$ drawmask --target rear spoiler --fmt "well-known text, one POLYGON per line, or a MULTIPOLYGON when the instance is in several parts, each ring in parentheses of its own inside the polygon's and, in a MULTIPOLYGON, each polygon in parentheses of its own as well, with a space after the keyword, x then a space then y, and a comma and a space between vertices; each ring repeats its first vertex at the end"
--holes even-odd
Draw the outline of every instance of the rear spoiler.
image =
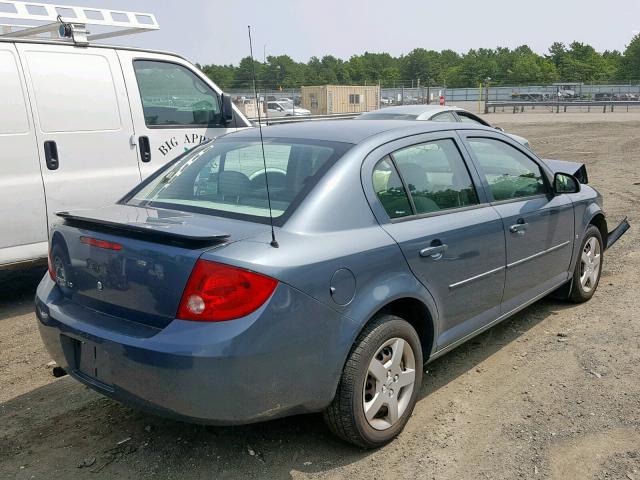
POLYGON ((86 228, 105 233, 114 233, 122 235, 160 243, 175 243, 187 246, 202 246, 224 242, 231 235, 227 233, 218 232, 179 222, 170 223, 165 221, 159 221, 155 224, 149 221, 142 224, 118 222, 74 214, 65 211, 55 213, 59 217, 64 219, 66 223, 79 228, 86 228))

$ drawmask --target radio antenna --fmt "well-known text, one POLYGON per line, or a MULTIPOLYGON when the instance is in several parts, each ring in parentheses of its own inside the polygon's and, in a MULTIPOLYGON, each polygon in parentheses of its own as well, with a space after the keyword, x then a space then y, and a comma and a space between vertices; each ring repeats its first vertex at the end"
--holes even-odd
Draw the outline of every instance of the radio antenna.
POLYGON ((268 204, 272 240, 271 240, 270 245, 275 248, 279 247, 277 240, 276 242, 273 220, 272 205, 271 207, 270 193, 267 168, 262 129, 260 106, 256 82, 256 75, 255 64, 252 47, 251 26, 248 26, 248 30, 250 53, 252 64, 252 80, 254 93, 258 115, 258 124, 264 170, 268 204))

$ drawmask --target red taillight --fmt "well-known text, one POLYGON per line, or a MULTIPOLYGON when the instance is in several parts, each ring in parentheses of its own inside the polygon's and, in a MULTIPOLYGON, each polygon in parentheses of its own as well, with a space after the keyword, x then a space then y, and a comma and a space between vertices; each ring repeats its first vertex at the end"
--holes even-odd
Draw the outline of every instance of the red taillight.
POLYGON ((51 256, 51 251, 49 251, 48 258, 48 271, 51 278, 54 282, 57 280, 55 270, 54 272, 53 262, 51 256))
POLYGON ((199 321, 222 321, 236 319, 247 315, 255 311, 270 297, 278 283, 275 279, 246 270, 235 267, 204 260, 198 260, 190 276, 184 291, 177 314, 177 319, 199 321))
POLYGON ((80 242, 87 245, 94 246, 100 248, 119 251, 122 250, 122 246, 120 244, 94 238, 82 236, 80 238, 80 242))

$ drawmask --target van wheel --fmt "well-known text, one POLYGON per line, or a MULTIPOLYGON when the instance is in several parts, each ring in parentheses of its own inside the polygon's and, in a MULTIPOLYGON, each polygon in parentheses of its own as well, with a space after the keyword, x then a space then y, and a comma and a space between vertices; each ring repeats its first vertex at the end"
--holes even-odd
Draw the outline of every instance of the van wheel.
POLYGON ((359 336, 347 360, 333 401, 324 413, 325 422, 334 433, 343 439, 360 447, 369 448, 379 447, 391 441, 402 431, 412 412, 420 390, 423 370, 422 350, 419 338, 414 328, 408 322, 398 317, 386 314, 375 317, 359 336))
POLYGON ((573 276, 571 293, 569 295, 569 300, 578 303, 586 302, 593 296, 599 283, 602 268, 603 252, 603 244, 601 234, 598 228, 593 225, 589 225, 587 229, 581 246, 580 255, 576 263, 573 276))

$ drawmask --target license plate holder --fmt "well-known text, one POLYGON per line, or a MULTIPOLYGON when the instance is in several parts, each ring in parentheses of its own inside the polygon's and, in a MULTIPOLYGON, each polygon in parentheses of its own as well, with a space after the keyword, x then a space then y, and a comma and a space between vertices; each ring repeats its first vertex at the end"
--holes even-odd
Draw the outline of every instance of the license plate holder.
POLYGON ((111 383, 111 372, 109 354, 100 344, 86 339, 78 339, 67 337, 73 352, 74 362, 74 370, 84 376, 108 385, 111 383))

